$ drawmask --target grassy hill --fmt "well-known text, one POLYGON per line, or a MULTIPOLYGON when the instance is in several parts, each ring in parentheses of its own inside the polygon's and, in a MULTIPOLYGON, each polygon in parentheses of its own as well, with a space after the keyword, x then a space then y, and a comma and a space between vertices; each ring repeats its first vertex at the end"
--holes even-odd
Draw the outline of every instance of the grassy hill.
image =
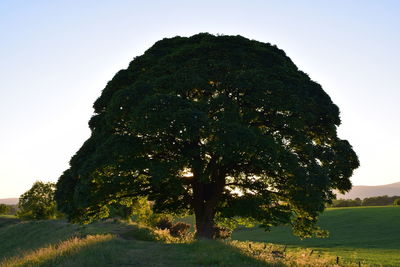
MULTIPOLYGON (((241 252, 236 248, 223 243, 206 241, 190 243, 170 244, 157 240, 157 236, 153 235, 149 229, 118 222, 105 222, 82 226, 69 224, 63 221, 51 220, 47 221, 27 222, 16 222, 0 228, 0 240, 8 240, 0 243, 0 266, 115 266, 242 266, 271 266, 264 262, 251 257, 241 252)), ((0 220, 5 219, 0 216, 0 220)))
POLYGON ((400 266, 400 235, 398 224, 400 217, 400 208, 390 207, 380 207, 378 208, 353 208, 331 209, 324 213, 321 219, 321 226, 331 231, 331 236, 326 239, 312 239, 303 241, 291 236, 289 229, 282 227, 275 228, 271 233, 265 233, 261 228, 239 229, 235 232, 231 241, 204 241, 171 243, 164 232, 158 231, 132 224, 111 221, 94 223, 86 226, 75 225, 59 220, 28 222, 22 222, 10 216, 0 216, 0 266, 196 266, 293 266, 310 264, 314 266, 336 266, 336 256, 340 257, 339 266, 358 266, 358 261, 363 266, 400 266), (285 245, 289 245, 285 251, 285 245))
POLYGON ((302 240, 292 235, 290 229, 284 226, 275 228, 270 232, 264 232, 264 230, 259 228, 241 229, 236 230, 233 235, 233 239, 254 241, 288 245, 290 247, 304 247, 311 248, 315 250, 328 253, 356 261, 367 262, 378 265, 381 264, 387 265, 400 266, 400 207, 387 207, 364 207, 342 208, 332 208, 327 210, 319 220, 319 225, 324 229, 329 230, 330 234, 328 238, 321 239, 315 238, 302 240))

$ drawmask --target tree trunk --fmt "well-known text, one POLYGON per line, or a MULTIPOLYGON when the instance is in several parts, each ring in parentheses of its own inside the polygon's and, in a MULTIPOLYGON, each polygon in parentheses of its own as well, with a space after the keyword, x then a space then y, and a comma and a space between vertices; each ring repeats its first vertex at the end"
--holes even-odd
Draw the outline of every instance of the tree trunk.
POLYGON ((214 237, 215 226, 214 223, 214 214, 215 216, 214 210, 209 207, 205 207, 208 205, 202 205, 204 206, 200 209, 195 209, 196 229, 196 238, 200 238, 213 239, 214 237))
POLYGON ((220 179, 216 179, 216 181, 211 183, 203 183, 196 181, 192 184, 193 188, 193 206, 195 214, 196 226, 196 238, 200 238, 213 239, 215 235, 215 226, 214 219, 218 203, 223 191, 225 185, 225 181, 224 177, 220 177, 220 179))

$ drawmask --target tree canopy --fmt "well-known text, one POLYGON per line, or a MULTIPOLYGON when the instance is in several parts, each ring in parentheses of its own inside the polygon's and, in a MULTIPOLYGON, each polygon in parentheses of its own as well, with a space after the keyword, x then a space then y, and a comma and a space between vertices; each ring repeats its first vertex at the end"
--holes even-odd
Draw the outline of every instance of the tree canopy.
POLYGON ((126 69, 119 71, 108 84, 94 104, 94 116, 88 121, 92 134, 70 161, 70 168, 63 173, 57 184, 56 198, 60 209, 73 221, 86 222, 106 216, 110 205, 130 198, 145 197, 154 202, 155 211, 181 214, 194 212, 196 219, 197 236, 213 238, 216 223, 242 219, 257 221, 266 227, 279 224, 291 224, 295 234, 305 237, 315 234, 317 217, 334 197, 332 190, 346 191, 351 188, 350 175, 359 165, 357 156, 348 142, 337 137, 336 128, 340 125, 339 110, 322 88, 297 67, 283 51, 272 45, 236 36, 216 36, 205 33, 187 37, 164 39, 156 43, 141 56, 135 58, 126 69))
POLYGON ((50 182, 46 183, 40 181, 36 181, 33 185, 28 191, 21 195, 19 199, 17 215, 19 218, 26 219, 40 220, 41 219, 54 219, 58 214, 56 206, 56 202, 54 198, 55 188, 55 183, 50 182))

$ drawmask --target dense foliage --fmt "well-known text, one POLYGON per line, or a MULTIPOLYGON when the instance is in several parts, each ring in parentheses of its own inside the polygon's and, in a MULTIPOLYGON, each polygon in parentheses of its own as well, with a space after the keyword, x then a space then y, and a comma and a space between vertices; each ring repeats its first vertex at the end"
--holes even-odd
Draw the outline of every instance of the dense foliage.
POLYGON ((12 215, 16 215, 17 211, 17 205, 15 204, 11 205, 5 204, 0 204, 0 214, 12 215))
POLYGON ((115 204, 110 205, 109 210, 109 217, 112 218, 119 218, 127 221, 131 221, 131 219, 134 213, 134 207, 133 203, 126 203, 122 204, 118 203, 113 203, 115 204))
POLYGON ((361 206, 362 204, 362 200, 359 198, 355 198, 357 199, 337 199, 332 201, 332 203, 328 204, 328 207, 352 207, 361 206))
POLYGON ((267 228, 273 225, 290 223, 298 236, 309 236, 317 230, 315 223, 325 204, 335 198, 331 190, 348 191, 351 187, 350 176, 360 162, 348 142, 337 137, 336 128, 340 123, 338 108, 320 86, 297 68, 283 51, 269 44, 249 40, 240 36, 215 36, 208 34, 198 34, 189 38, 179 37, 161 40, 142 55, 134 59, 127 69, 119 71, 107 85, 94 105, 95 113, 89 123, 92 132, 91 136, 71 160, 70 167, 60 178, 57 184, 56 198, 59 206, 72 221, 88 222, 108 215, 110 205, 139 196, 148 197, 154 204, 153 208, 156 212, 195 213, 197 236, 212 238, 218 222, 247 220, 260 222, 267 228))
POLYGON ((30 219, 34 220, 45 219, 52 219, 56 218, 59 214, 56 207, 56 203, 54 198, 55 188, 55 183, 50 182, 46 183, 37 180, 29 190, 20 196, 18 206, 17 216, 22 219, 30 219))
POLYGON ((4 204, 0 204, 0 214, 4 214, 8 213, 10 209, 8 205, 4 204))
POLYGON ((333 200, 331 204, 328 206, 333 207, 346 207, 367 206, 379 206, 396 205, 395 203, 396 199, 399 199, 399 196, 391 196, 383 195, 385 196, 368 197, 361 200, 360 198, 352 199, 341 199, 333 200))
POLYGON ((393 205, 395 199, 399 198, 399 196, 390 196, 384 195, 386 196, 380 196, 364 198, 362 202, 362 205, 365 206, 380 206, 393 205))

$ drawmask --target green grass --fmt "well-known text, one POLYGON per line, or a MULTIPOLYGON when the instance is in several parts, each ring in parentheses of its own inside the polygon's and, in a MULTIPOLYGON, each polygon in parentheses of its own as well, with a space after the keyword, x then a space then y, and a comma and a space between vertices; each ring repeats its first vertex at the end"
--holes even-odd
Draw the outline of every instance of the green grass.
POLYGON ((17 223, 20 221, 19 219, 12 215, 0 215, 0 228, 4 226, 5 226, 17 223))
POLYGON ((328 209, 321 217, 319 221, 319 225, 330 232, 330 237, 322 239, 316 238, 302 240, 292 235, 291 230, 287 227, 276 227, 270 232, 266 232, 260 228, 243 228, 235 231, 232 238, 243 241, 247 241, 267 242, 277 244, 284 244, 290 247, 300 247, 311 248, 321 252, 325 252, 330 254, 339 256, 345 260, 367 262, 371 264, 380 264, 390 266, 400 266, 400 207, 372 207, 338 208, 328 209))
MULTIPOLYGON (((50 221, 20 222, 0 227, 0 240, 8 242, 0 242, 0 266, 128 266, 272 266, 262 261, 252 257, 241 251, 237 248, 221 242, 209 241, 175 244, 168 244, 158 241, 156 236, 147 228, 112 221, 96 223, 84 226, 74 225, 58 220, 48 220, 50 221)), ((0 221, 4 220, 4 217, 0 217, 0 221)))
MULTIPOLYGON (((166 244, 154 242, 138 241, 119 239, 115 238, 105 243, 99 243, 83 250, 78 254, 71 256, 70 254, 68 259, 63 260, 61 266, 250 266, 266 266, 266 264, 251 258, 234 249, 217 242, 208 242, 204 241, 188 244, 166 244)), ((40 266, 53 266, 51 261, 40 266)))
MULTIPOLYGON (((63 241, 77 235, 79 228, 79 226, 66 223, 61 221, 49 220, 50 221, 24 222, 12 224, 0 228, 0 251, 0 259, 3 257, 8 257, 18 255, 24 251, 37 249, 50 244, 55 244, 61 241, 63 241)), ((4 221, 2 217, 0 221, 4 221)))
MULTIPOLYGON (((233 239, 242 240, 225 242, 213 241, 201 241, 181 243, 164 243, 160 235, 148 228, 110 220, 82 226, 70 224, 61 220, 20 222, 16 217, 0 216, 0 266, 169 266, 297 266, 301 265, 318 266, 335 266, 336 255, 340 257, 340 266, 358 266, 358 261, 364 266, 400 266, 400 231, 398 225, 400 218, 400 207, 363 207, 361 208, 340 208, 327 210, 320 219, 320 226, 330 231, 330 237, 325 239, 315 239, 301 240, 292 236, 288 227, 276 227, 270 232, 264 232, 261 228, 239 229, 234 232, 233 239), (274 258, 272 251, 283 251, 286 244, 286 258, 274 258)), ((191 222, 194 218, 185 218, 186 222, 191 222)))

